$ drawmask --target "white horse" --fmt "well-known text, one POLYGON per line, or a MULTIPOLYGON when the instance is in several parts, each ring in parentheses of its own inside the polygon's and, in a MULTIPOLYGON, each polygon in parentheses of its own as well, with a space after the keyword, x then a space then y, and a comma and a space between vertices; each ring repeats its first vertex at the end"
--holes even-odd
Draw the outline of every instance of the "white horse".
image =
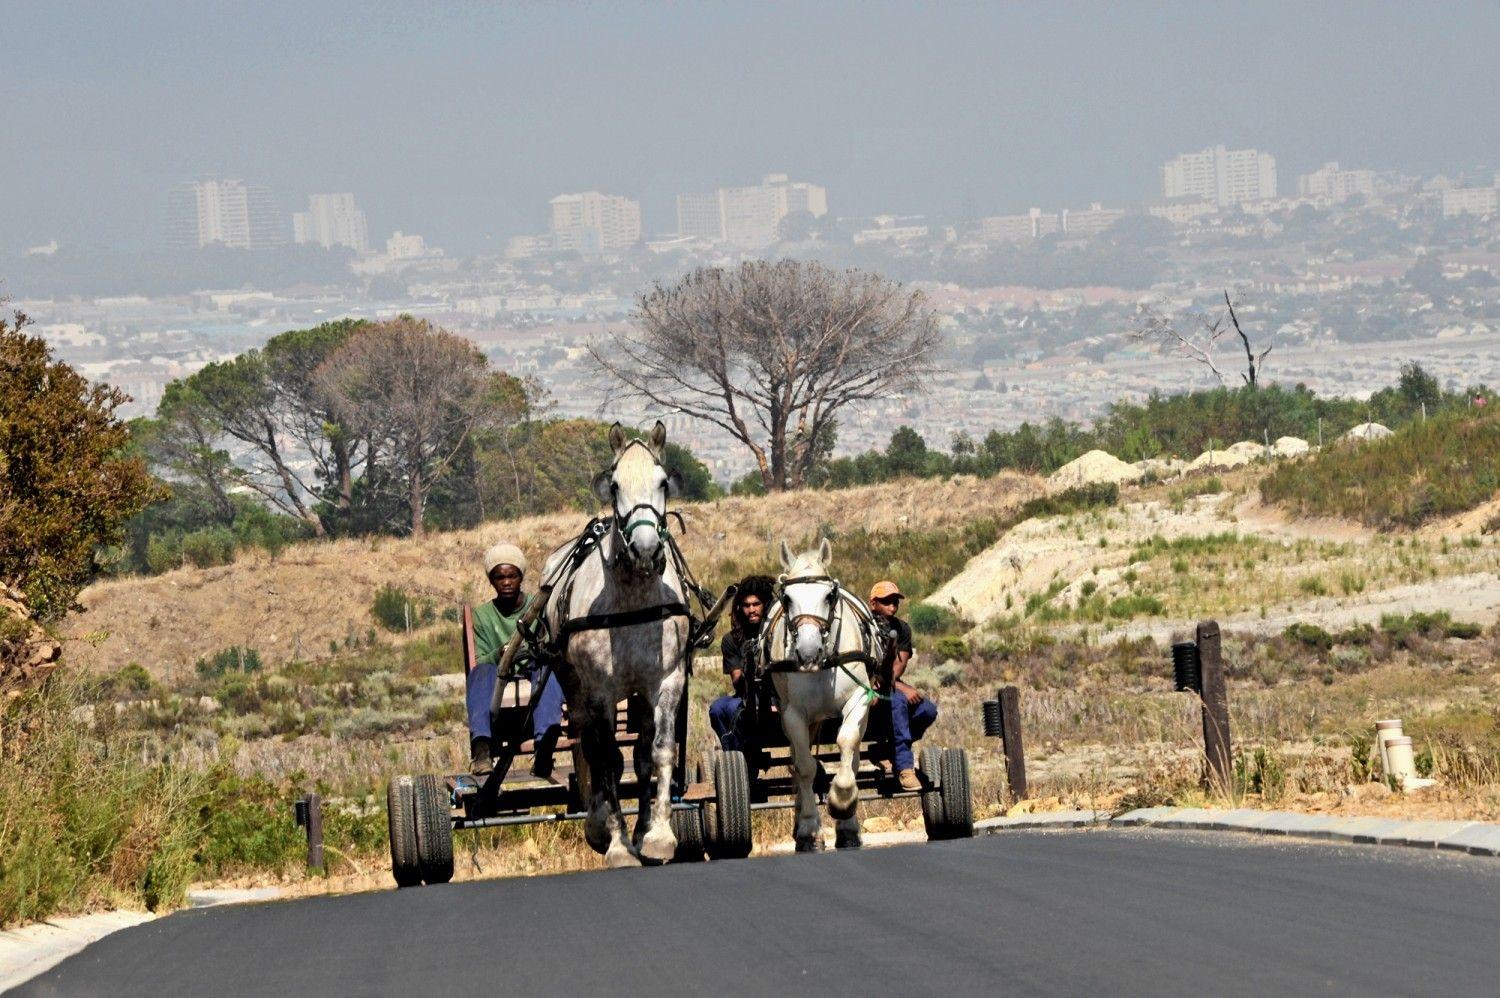
POLYGON ((668 551, 666 501, 680 490, 680 474, 663 466, 666 427, 658 421, 648 439, 628 439, 617 422, 608 435, 614 454, 612 467, 595 478, 593 488, 598 499, 610 507, 612 519, 595 547, 570 576, 558 570, 575 549, 572 542, 549 555, 542 578, 564 577, 544 610, 548 631, 559 644, 566 663, 559 671, 572 718, 579 721, 589 797, 585 833, 587 841, 612 866, 637 866, 642 859, 664 863, 672 858, 677 842, 670 823, 672 773, 676 755, 676 719, 686 680, 690 621, 685 585, 668 551), (643 698, 648 707, 634 755, 635 769, 642 788, 634 839, 627 837, 618 791, 624 763, 615 736, 617 704, 633 694, 643 698), (647 788, 652 777, 658 778, 654 796, 647 802, 647 788))
POLYGON ((798 852, 815 851, 820 845, 820 823, 813 781, 820 768, 812 752, 812 740, 819 724, 826 718, 840 717, 836 741, 841 757, 828 794, 828 810, 835 820, 837 848, 858 848, 861 842, 857 810, 856 768, 872 699, 870 673, 881 654, 880 638, 866 606, 828 574, 832 545, 824 538, 817 549, 794 556, 784 541, 780 544, 784 574, 778 581, 778 599, 766 626, 766 654, 780 702, 783 728, 792 752, 798 792, 793 837, 798 852))

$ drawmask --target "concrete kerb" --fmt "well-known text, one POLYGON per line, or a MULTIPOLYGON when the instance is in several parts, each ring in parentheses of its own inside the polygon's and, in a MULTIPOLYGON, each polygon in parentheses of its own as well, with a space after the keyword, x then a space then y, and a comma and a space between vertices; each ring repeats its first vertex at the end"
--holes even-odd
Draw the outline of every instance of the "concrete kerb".
POLYGON ((1441 848, 1473 855, 1500 856, 1500 825, 1463 821, 1425 821, 1366 817, 1350 818, 1289 812, 1242 809, 1223 811, 1199 808, 1158 808, 1133 809, 1108 821, 1109 827, 1149 827, 1178 830, 1239 831, 1257 834, 1301 837, 1360 844, 1394 845, 1416 848, 1441 848))
POLYGON ((987 819, 975 822, 975 835, 987 835, 1012 830, 1072 829, 1106 825, 1109 820, 1109 813, 1104 811, 1082 810, 1048 812, 987 819))

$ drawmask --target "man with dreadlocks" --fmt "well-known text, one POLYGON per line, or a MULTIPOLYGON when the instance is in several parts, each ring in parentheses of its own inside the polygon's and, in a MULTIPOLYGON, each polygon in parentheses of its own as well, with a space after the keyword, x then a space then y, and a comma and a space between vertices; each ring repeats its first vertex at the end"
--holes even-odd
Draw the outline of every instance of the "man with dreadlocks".
POLYGON ((748 715, 744 711, 745 699, 754 680, 762 622, 773 597, 774 581, 767 575, 749 575, 739 583, 733 606, 731 631, 720 641, 724 673, 730 677, 734 692, 717 698, 709 707, 710 725, 725 750, 745 750, 753 747, 753 732, 748 730, 748 715))

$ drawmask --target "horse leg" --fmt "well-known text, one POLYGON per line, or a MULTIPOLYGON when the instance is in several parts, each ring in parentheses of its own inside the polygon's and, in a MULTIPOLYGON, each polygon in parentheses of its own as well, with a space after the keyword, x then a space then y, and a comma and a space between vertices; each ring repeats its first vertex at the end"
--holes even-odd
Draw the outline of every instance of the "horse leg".
POLYGON ((651 748, 657 735, 654 711, 650 710, 649 706, 642 720, 633 751, 633 766, 637 782, 637 814, 632 837, 633 848, 638 852, 652 821, 650 810, 650 784, 653 768, 651 748))
MULTIPOLYGON (((645 860, 666 863, 675 855, 677 841, 671 827, 671 784, 676 755, 676 730, 677 714, 685 683, 684 670, 677 669, 662 678, 657 690, 653 721, 654 737, 651 742, 651 762, 656 784, 645 834, 641 844, 641 855, 645 860)), ((643 802, 642 819, 648 814, 643 802)))
POLYGON ((595 851, 604 854, 607 864, 612 867, 638 865, 638 860, 630 849, 618 797, 618 785, 624 762, 615 739, 615 708, 613 703, 594 701, 589 704, 589 713, 582 736, 591 776, 591 788, 589 812, 585 827, 585 838, 595 851))
POLYGON ((855 695, 845 702, 842 720, 836 738, 840 754, 839 767, 832 781, 828 797, 830 814, 836 819, 845 819, 853 816, 858 797, 857 779, 857 768, 860 742, 863 736, 868 714, 868 704, 864 697, 855 695))
POLYGON ((817 764, 811 749, 811 727, 797 708, 787 706, 783 701, 783 726, 792 754, 797 787, 797 803, 794 821, 794 841, 796 852, 816 852, 820 843, 820 822, 813 785, 817 764))

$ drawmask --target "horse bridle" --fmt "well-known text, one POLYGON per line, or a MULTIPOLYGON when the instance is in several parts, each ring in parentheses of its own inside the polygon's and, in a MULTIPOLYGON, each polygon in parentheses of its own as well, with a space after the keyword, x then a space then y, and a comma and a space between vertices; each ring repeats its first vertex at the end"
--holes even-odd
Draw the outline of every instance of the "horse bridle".
MULTIPOLYGON (((618 466, 620 457, 616 457, 610 468, 610 484, 612 520, 615 529, 619 534, 622 541, 628 543, 631 531, 641 525, 651 526, 661 538, 665 539, 668 533, 667 519, 668 515, 664 505, 660 511, 651 503, 637 503, 622 515, 617 507, 619 487, 614 480, 614 474, 618 466), (635 514, 643 509, 650 512, 651 518, 635 518, 635 514)), ((652 453, 652 458, 658 467, 662 467, 661 463, 652 453)), ((637 439, 626 447, 637 444, 647 446, 637 439)))
POLYGON ((840 582, 834 577, 825 574, 793 577, 782 577, 777 580, 775 595, 781 606, 782 616, 786 618, 789 634, 797 629, 804 619, 816 623, 825 648, 839 598, 840 582), (785 590, 787 586, 807 583, 830 583, 831 587, 827 599, 827 611, 824 616, 808 613, 792 615, 790 599, 785 590))

